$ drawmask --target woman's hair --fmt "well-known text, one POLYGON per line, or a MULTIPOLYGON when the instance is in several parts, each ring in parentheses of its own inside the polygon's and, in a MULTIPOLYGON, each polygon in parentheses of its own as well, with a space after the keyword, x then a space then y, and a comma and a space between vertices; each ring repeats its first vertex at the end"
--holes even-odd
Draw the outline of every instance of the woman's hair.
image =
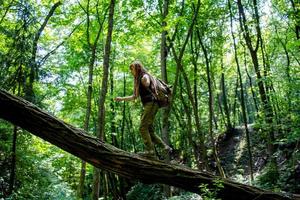
POLYGON ((136 72, 134 78, 134 92, 135 96, 139 96, 139 91, 140 81, 141 77, 145 74, 149 75, 150 81, 150 89, 156 93, 157 93, 156 86, 157 85, 156 82, 153 77, 149 74, 140 61, 135 61, 130 64, 130 69, 134 68, 135 72, 136 72))

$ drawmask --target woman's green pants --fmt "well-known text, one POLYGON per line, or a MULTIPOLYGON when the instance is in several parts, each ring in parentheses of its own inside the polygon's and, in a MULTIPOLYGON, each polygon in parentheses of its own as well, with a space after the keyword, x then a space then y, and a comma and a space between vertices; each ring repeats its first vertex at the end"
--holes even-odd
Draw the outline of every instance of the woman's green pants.
POLYGON ((149 103, 145 103, 143 107, 143 113, 141 117, 140 132, 145 145, 145 150, 150 153, 154 153, 155 151, 154 147, 154 143, 164 148, 166 145, 162 140, 162 139, 155 134, 153 125, 156 113, 158 112, 159 106, 154 102, 147 102, 149 103))

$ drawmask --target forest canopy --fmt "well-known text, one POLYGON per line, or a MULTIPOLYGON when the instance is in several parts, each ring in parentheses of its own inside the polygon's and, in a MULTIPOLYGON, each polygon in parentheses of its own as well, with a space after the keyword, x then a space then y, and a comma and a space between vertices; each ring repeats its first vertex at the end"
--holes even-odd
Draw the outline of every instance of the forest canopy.
MULTIPOLYGON (((234 0, 175 0, 135 0, 131 1, 103 0, 72 0, 68 1, 30 0, 1 0, 0 5, 0 88, 29 101, 58 118, 83 130, 90 135, 127 152, 134 153, 144 152, 144 144, 140 134, 140 118, 143 108, 139 99, 131 102, 116 102, 114 97, 133 95, 134 80, 128 65, 138 59, 150 74, 172 86, 173 97, 169 107, 160 109, 154 123, 155 132, 174 150, 166 161, 214 175, 275 192, 300 194, 300 156, 299 149, 300 127, 300 80, 300 3, 294 0, 234 0)), ((189 199, 195 195, 180 189, 157 184, 148 185, 99 169, 16 126, 4 120, 0 120, 0 198, 19 199, 95 199, 102 197, 108 199, 189 199)), ((218 189, 222 187, 222 182, 217 182, 214 190, 203 184, 198 187, 203 199, 215 199, 218 189)), ((156 148, 157 160, 163 159, 161 150, 156 148)))

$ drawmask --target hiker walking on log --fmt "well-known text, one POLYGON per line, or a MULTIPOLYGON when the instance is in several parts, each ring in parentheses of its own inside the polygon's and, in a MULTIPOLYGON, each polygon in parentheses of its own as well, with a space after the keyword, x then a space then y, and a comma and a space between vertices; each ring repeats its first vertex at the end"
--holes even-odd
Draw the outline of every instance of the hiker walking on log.
POLYGON ((143 154, 148 157, 155 158, 155 151, 154 144, 159 145, 163 150, 166 155, 172 152, 172 148, 167 145, 163 140, 154 133, 154 129, 153 125, 156 113, 157 113, 160 107, 168 106, 170 100, 171 92, 170 87, 161 81, 155 78, 148 73, 143 66, 140 61, 134 61, 130 66, 130 70, 134 78, 134 91, 133 95, 124 97, 116 97, 114 101, 131 101, 136 99, 140 96, 143 107, 143 112, 141 117, 140 128, 140 133, 142 138, 145 145, 145 151, 143 154))

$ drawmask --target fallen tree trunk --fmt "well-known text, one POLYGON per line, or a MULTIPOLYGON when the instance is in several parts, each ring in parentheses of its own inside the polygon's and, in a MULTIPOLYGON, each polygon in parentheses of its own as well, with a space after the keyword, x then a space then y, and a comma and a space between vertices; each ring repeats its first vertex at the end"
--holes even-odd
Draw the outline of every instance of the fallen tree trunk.
POLYGON ((113 172, 121 176, 131 179, 137 179, 145 183, 162 183, 175 186, 193 192, 200 194, 201 192, 199 186, 202 184, 207 184, 209 188, 215 190, 214 181, 221 181, 224 187, 217 192, 218 197, 225 200, 230 199, 250 200, 257 199, 271 200, 292 199, 279 194, 266 191, 261 189, 238 183, 202 172, 190 169, 183 166, 169 164, 156 160, 150 160, 128 152, 119 149, 111 145, 105 143, 96 138, 87 135, 84 131, 66 123, 43 111, 34 105, 20 98, 10 94, 6 91, 0 90, 0 117, 18 126, 78 157, 99 168, 113 172))

